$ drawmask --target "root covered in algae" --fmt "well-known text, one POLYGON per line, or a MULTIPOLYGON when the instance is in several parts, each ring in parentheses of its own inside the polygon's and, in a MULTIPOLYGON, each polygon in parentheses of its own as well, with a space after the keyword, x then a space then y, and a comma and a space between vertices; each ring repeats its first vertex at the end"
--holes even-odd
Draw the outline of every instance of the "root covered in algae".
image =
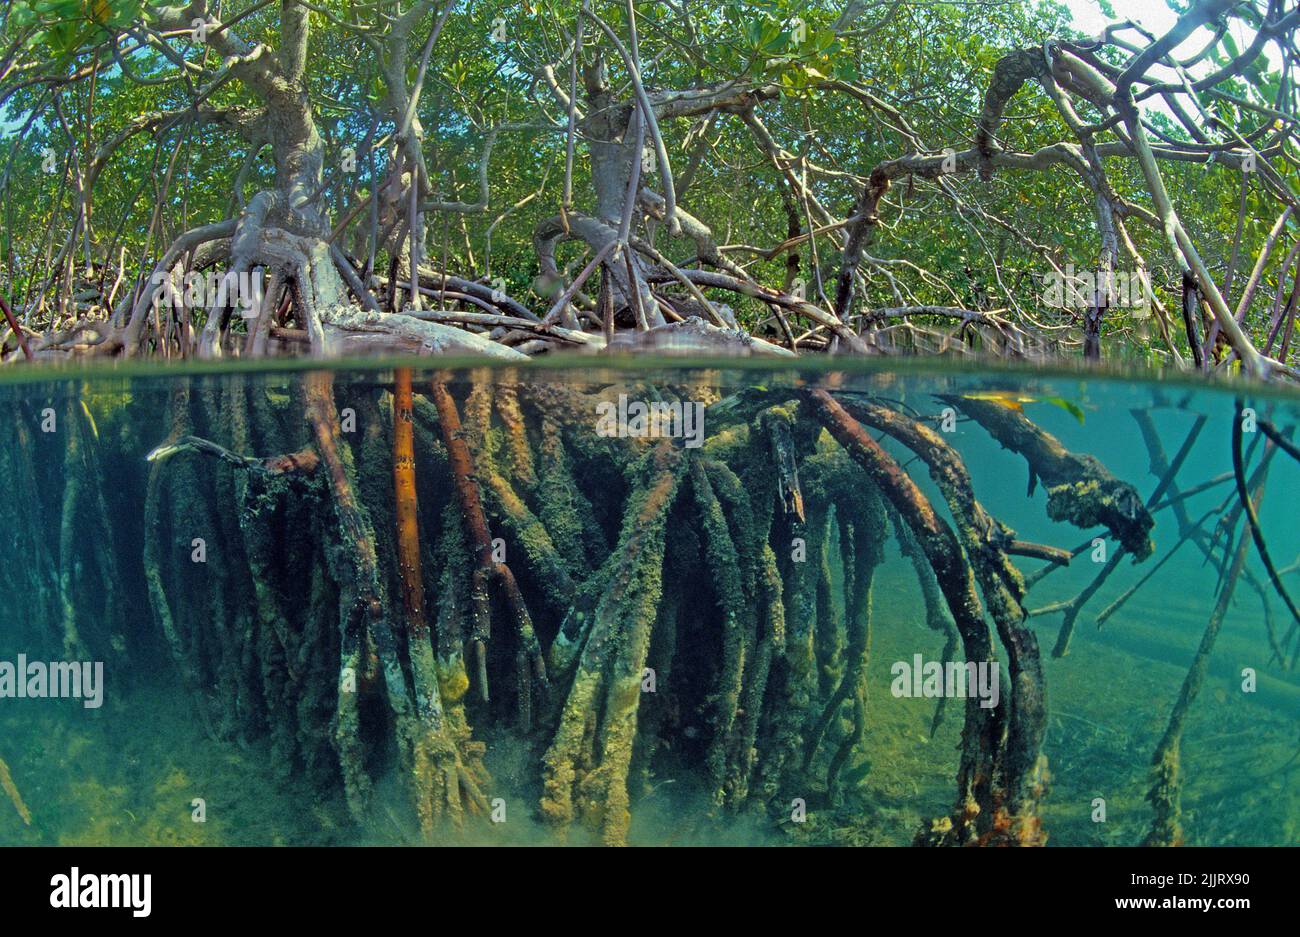
MULTIPOLYGON (((344 792, 352 817, 363 830, 376 824, 375 788, 392 776, 407 796, 408 820, 426 841, 493 809, 504 789, 488 774, 487 746, 504 738, 526 753, 526 778, 511 778, 509 789, 533 792, 532 812, 557 834, 628 843, 636 799, 686 774, 701 780, 709 813, 753 815, 776 825, 797 797, 828 810, 850 810, 873 720, 866 673, 871 660, 873 581, 892 538, 912 564, 926 602, 926 626, 944 636, 944 659, 1004 666, 1011 679, 995 709, 965 700, 952 812, 918 834, 922 843, 1041 844, 1046 692, 1037 642, 1025 625, 1025 584, 1012 555, 1067 562, 1066 552, 1023 542, 984 509, 958 453, 905 407, 821 387, 746 390, 720 400, 696 387, 639 383, 595 390, 528 381, 509 371, 470 374, 468 379, 402 370, 345 382, 317 372, 266 383, 241 377, 178 382, 166 417, 171 431, 151 455, 137 527, 140 588, 153 615, 146 633, 121 633, 124 619, 65 613, 76 575, 106 583, 123 572, 74 538, 31 566, 26 585, 48 639, 172 661, 207 732, 235 743, 266 736, 281 773, 344 792), (680 409, 710 399, 703 446, 671 438, 598 436, 595 405, 620 394, 680 409), (900 465, 899 448, 927 465, 947 512, 942 514, 900 465), (191 544, 206 543, 206 562, 191 561, 191 544)), ((1107 523, 1141 555, 1151 524, 1108 507, 1125 485, 1029 423, 959 401, 995 437, 1023 451, 1045 483, 1093 506, 1069 514, 1079 524, 1107 523)), ((81 429, 57 487, 64 513, 48 527, 104 523, 94 459, 112 461, 120 441, 81 429)), ((31 470, 35 440, 21 435, 0 453, 7 474, 40 498, 42 482, 31 470)))
POLYGON ((606 843, 625 842, 629 821, 627 785, 650 632, 662 590, 662 569, 666 522, 687 460, 668 443, 662 443, 642 456, 629 472, 634 482, 615 552, 595 575, 590 613, 580 612, 575 632, 564 640, 577 650, 553 742, 543 758, 542 816, 553 824, 566 825, 578 817, 599 828, 606 843))

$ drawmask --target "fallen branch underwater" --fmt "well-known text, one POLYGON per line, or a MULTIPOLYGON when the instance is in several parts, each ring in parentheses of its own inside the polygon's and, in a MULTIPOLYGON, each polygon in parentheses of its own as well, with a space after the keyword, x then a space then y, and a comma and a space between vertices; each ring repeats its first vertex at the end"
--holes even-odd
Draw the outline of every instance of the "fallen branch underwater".
POLYGON ((147 462, 159 462, 184 452, 192 452, 212 456, 238 468, 271 475, 299 472, 306 474, 312 474, 320 462, 314 449, 306 448, 293 453, 263 458, 242 456, 206 439, 188 435, 156 447, 146 457, 147 462))
POLYGON ((1133 486, 1116 478, 1095 458, 1070 452, 1055 437, 1039 428, 1020 413, 993 402, 952 395, 942 395, 941 399, 970 416, 1004 447, 1022 455, 1028 464, 1030 475, 1028 490, 1032 494, 1037 480, 1041 479, 1048 491, 1048 515, 1055 520, 1067 520, 1081 528, 1104 526, 1139 560, 1150 555, 1154 547, 1150 537, 1153 518, 1133 486))

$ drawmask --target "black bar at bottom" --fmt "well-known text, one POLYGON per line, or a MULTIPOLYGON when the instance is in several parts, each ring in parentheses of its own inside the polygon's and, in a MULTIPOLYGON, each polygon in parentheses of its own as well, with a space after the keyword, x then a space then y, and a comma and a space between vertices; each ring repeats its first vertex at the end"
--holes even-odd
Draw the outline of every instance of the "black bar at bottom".
POLYGON ((985 923, 997 926, 1130 917, 1184 921, 1193 914, 1224 925, 1260 910, 1277 914, 1294 905, 1293 850, 1256 848, 976 850, 874 849, 713 849, 549 850, 493 847, 470 849, 366 848, 69 848, 0 849, 0 919, 10 926, 29 919, 80 926, 110 919, 128 927, 195 923, 205 928, 265 922, 376 928, 393 915, 411 916, 414 926, 447 927, 449 909, 497 929, 512 918, 525 925, 594 922, 594 906, 623 907, 624 920, 699 925, 713 919, 733 932, 737 924, 772 925, 775 914, 796 914, 815 930, 818 920, 848 919, 868 927, 882 920, 985 923))

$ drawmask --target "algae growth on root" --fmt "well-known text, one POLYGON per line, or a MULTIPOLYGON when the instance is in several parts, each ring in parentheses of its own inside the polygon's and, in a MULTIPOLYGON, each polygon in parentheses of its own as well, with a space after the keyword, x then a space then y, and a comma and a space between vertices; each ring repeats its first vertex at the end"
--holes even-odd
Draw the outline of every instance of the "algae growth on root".
MULTIPOLYGON (((587 391, 559 383, 525 381, 510 372, 423 376, 399 373, 342 383, 312 373, 271 387, 245 377, 177 385, 163 415, 171 430, 149 466, 139 527, 141 588, 150 605, 157 645, 173 664, 211 736, 241 744, 267 736, 279 771, 343 793, 360 830, 390 836, 393 820, 375 793, 395 777, 403 797, 396 820, 426 841, 484 811, 501 793, 528 792, 531 810, 556 832, 621 844, 634 838, 633 804, 673 779, 700 780, 701 823, 744 812, 777 828, 793 798, 810 796, 827 817, 860 809, 858 760, 874 722, 865 681, 871 641, 871 586, 886 540, 895 538, 912 563, 926 601, 926 623, 946 638, 945 659, 1007 660, 1013 676, 1010 698, 993 714, 968 701, 947 842, 1036 842, 1042 677, 1022 623, 1023 579, 1008 557, 1012 533, 983 510, 962 461, 914 417, 887 403, 820 390, 750 390, 710 404, 707 439, 696 449, 669 439, 607 438, 593 432, 594 405, 619 393, 672 403, 700 389, 634 382, 587 391), (949 525, 860 419, 927 461, 954 522, 949 525), (489 776, 490 747, 504 741, 528 767, 506 779, 489 776), (196 538, 208 544, 201 569, 176 547, 196 538)), ((63 638, 57 556, 41 569, 50 639, 63 638)), ((98 510, 89 475, 70 501, 73 516, 94 519, 98 510)), ((78 440, 107 460, 122 436, 87 432, 78 440)), ((111 645, 111 623, 77 631, 92 648, 111 645)), ((104 580, 109 567, 92 564, 82 576, 104 580)))

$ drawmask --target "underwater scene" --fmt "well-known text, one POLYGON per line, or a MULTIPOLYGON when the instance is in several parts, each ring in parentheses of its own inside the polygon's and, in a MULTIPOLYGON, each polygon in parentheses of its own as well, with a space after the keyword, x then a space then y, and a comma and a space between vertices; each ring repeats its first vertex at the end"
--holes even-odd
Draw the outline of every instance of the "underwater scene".
POLYGON ((1300 398, 1277 390, 1115 378, 1096 373, 878 361, 600 365, 560 361, 546 366, 296 365, 7 374, 0 388, 3 552, 6 596, 0 618, 0 843, 37 845, 260 844, 805 844, 1300 844, 1300 528, 1296 506, 1300 398))

